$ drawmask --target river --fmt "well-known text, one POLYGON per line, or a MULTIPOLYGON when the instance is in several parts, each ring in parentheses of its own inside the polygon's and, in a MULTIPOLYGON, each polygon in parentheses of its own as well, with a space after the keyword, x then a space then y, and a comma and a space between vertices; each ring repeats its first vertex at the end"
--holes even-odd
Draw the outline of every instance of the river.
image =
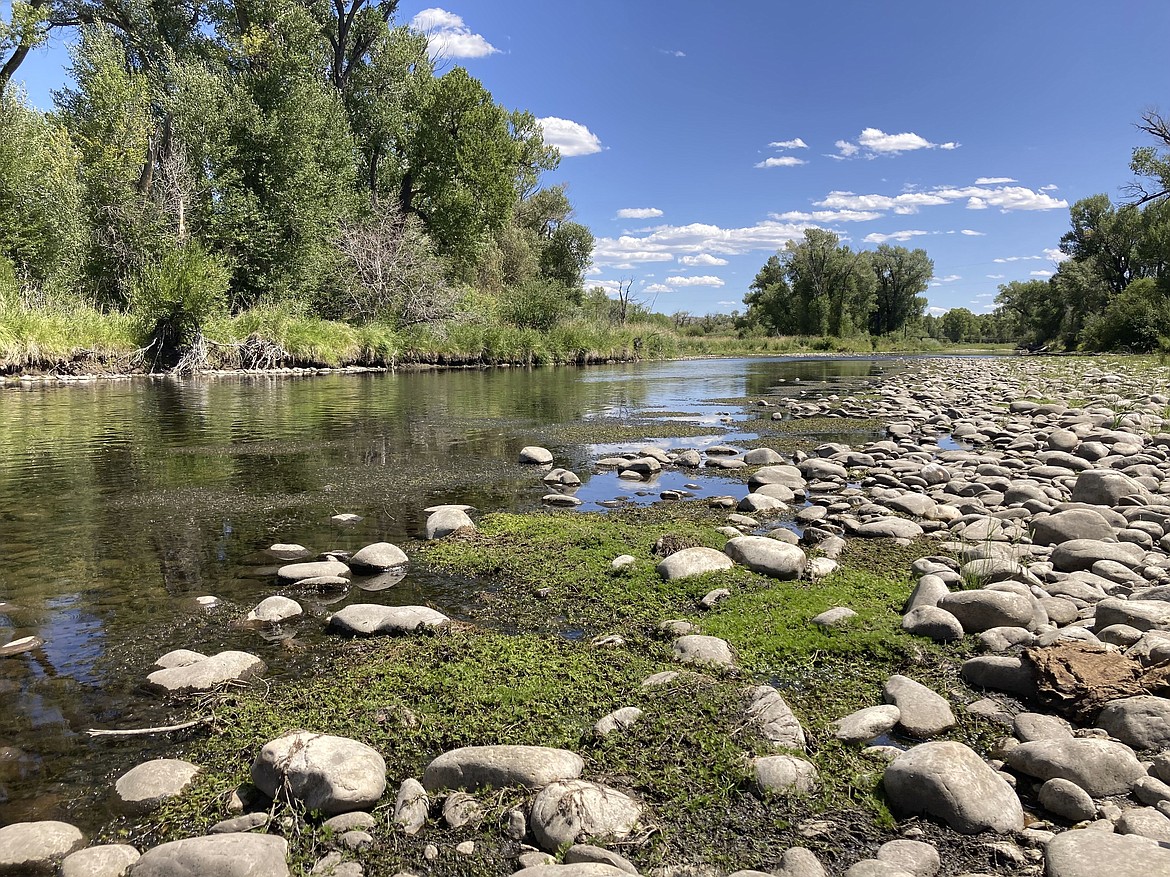
POLYGON ((262 551, 274 543, 299 543, 316 552, 390 540, 406 547, 422 533, 427 505, 464 502, 484 511, 538 509, 544 490, 536 472, 515 463, 522 445, 542 445, 581 476, 582 511, 613 501, 654 503, 662 490, 688 488, 695 497, 744 491, 742 479, 725 473, 665 471, 654 483, 630 485, 610 473, 593 473, 591 461, 608 452, 651 444, 667 449, 755 439, 754 420, 769 413, 744 403, 753 398, 849 392, 897 365, 897 360, 773 358, 702 360, 553 369, 227 377, 8 385, 0 389, 0 645, 31 634, 44 640, 43 647, 0 660, 0 823, 57 818, 89 828, 101 823, 115 778, 138 762, 167 753, 167 738, 91 739, 85 729, 147 726, 192 716, 192 708, 150 696, 140 686, 156 657, 174 648, 248 650, 266 659, 269 679, 312 671, 305 652, 328 647, 321 618, 349 602, 426 603, 458 618, 474 597, 469 583, 414 569, 393 589, 369 591, 356 587, 335 602, 308 601, 303 621, 274 635, 235 624, 260 600, 276 592, 273 560, 262 551), (361 515, 360 524, 342 527, 330 520, 338 512, 361 515), (195 601, 206 594, 221 598, 210 611, 195 601))

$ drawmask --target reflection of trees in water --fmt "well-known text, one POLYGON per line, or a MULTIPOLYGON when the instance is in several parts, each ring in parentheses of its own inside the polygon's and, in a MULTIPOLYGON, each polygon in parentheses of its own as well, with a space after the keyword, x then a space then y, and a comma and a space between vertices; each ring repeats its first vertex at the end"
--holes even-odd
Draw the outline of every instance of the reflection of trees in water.
POLYGON ((798 379, 802 383, 832 384, 832 391, 837 391, 846 386, 866 382, 900 367, 898 360, 870 359, 822 359, 783 361, 762 361, 749 363, 746 373, 746 396, 762 396, 779 393, 786 394, 793 392, 793 382, 798 379))

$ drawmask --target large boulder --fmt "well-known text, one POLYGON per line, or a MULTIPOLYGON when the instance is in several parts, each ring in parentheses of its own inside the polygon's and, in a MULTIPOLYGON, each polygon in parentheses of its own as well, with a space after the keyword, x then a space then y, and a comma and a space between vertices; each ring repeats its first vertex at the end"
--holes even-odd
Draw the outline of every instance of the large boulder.
POLYGON ((1111 597, 1097 602, 1094 620, 1094 629, 1103 630, 1107 627, 1120 624, 1142 631, 1157 630, 1170 630, 1170 601, 1158 600, 1127 600, 1111 597))
POLYGON ((280 567, 277 571, 277 579, 284 584, 295 584, 305 579, 327 576, 348 578, 351 574, 350 567, 343 562, 332 560, 294 563, 280 567))
POLYGON ((247 615, 245 621, 249 623, 268 624, 278 624, 300 616, 304 613, 301 605, 294 600, 281 595, 275 595, 264 599, 253 609, 247 615))
POLYGON ((1104 874, 1114 877, 1151 877, 1155 875, 1170 874, 1170 846, 1136 835, 1124 835, 1092 830, 1074 830, 1061 833, 1047 844, 1045 851, 1047 877, 1100 877, 1104 874))
POLYGON ((890 732, 897 725, 901 715, 898 707, 892 704, 873 706, 859 710, 833 723, 834 727, 834 737, 848 743, 863 743, 890 732))
POLYGON ((909 735, 922 739, 927 739, 954 727, 957 723, 949 704, 946 699, 914 680, 896 673, 889 678, 883 687, 884 700, 898 707, 900 715, 899 724, 909 735))
POLYGON ((676 552, 668 556, 658 563, 656 570, 664 580, 673 580, 732 568, 735 562, 724 553, 713 548, 701 547, 691 547, 676 552))
POLYGON ((13 823, 0 828, 0 875, 26 875, 55 873, 57 865, 64 857, 82 847, 85 842, 82 832, 74 826, 60 821, 38 821, 13 823))
POLYGON ((475 525, 462 506, 447 505, 436 508, 428 517, 425 526, 427 540, 432 540, 444 538, 460 530, 475 529, 475 525))
POLYGON ((109 844, 90 847, 78 850, 65 857, 61 864, 60 877, 120 877, 128 873, 131 866, 139 860, 141 854, 135 847, 123 844, 109 844))
POLYGON ((155 671, 148 675, 146 684, 156 690, 169 693, 210 690, 230 682, 246 681, 263 673, 267 666, 258 656, 238 651, 225 651, 193 662, 155 671))
POLYGON ((810 794, 815 788, 819 775, 815 766, 806 760, 790 755, 782 754, 755 758, 752 763, 757 786, 762 791, 783 794, 795 793, 810 794))
POLYGON ((1008 750, 1005 755, 1006 762, 1017 771, 1042 780, 1061 778, 1072 781, 1096 798, 1109 795, 1126 794, 1138 779, 1146 775, 1146 771, 1128 746, 1113 741, 1088 738, 1070 738, 1040 740, 1021 744, 1008 750))
POLYGON ((376 604, 350 604, 330 617, 329 627, 346 633, 364 636, 407 633, 425 629, 434 630, 446 626, 451 620, 438 611, 422 606, 387 606, 376 604))
POLYGON ((539 788, 553 782, 578 778, 584 767, 583 759, 571 751, 547 747, 516 745, 490 745, 465 747, 443 753, 432 761, 424 772, 422 784, 429 791, 444 789, 465 789, 471 791, 483 788, 494 789, 512 787, 539 788))
POLYGON ((587 837, 604 837, 620 841, 630 836, 637 827, 642 811, 641 805, 618 790, 582 780, 568 780, 547 785, 534 799, 530 815, 530 826, 539 846, 546 851, 553 852, 587 837))
POLYGON ((963 744, 951 741, 939 741, 918 745, 897 756, 885 769, 883 785, 891 807, 896 811, 908 814, 924 814, 941 819, 960 833, 975 834, 989 830, 1004 833, 1018 831, 1024 827, 1022 806, 1012 787, 975 752, 963 744))
POLYGON ((807 566, 807 557, 799 547, 763 536, 744 536, 728 540, 723 551, 734 561, 756 572, 782 580, 795 580, 802 576, 807 566))
POLYGON ((1111 736, 1136 749, 1151 750, 1160 750, 1170 747, 1170 699, 1151 695, 1140 695, 1112 701, 1105 706, 1095 724, 1108 731, 1111 736))
POLYGON ((1054 567, 1060 572, 1074 572, 1091 570, 1094 564, 1101 560, 1114 561, 1132 569, 1141 562, 1143 551, 1139 546, 1129 543, 1120 543, 1106 542, 1088 539, 1075 539, 1057 545, 1052 552, 1051 561, 1054 567))
POLYGON ((865 538, 889 538, 912 539, 922 536, 924 531, 920 525, 907 519, 890 516, 867 521, 856 526, 853 530, 854 535, 865 538))
POLYGON ((518 462, 522 464, 539 465, 546 465, 553 463, 553 456, 551 452, 545 448, 538 446, 526 446, 519 451, 518 462))
POLYGON ((266 743, 253 762, 251 776, 253 783, 270 797, 287 797, 313 810, 329 815, 373 807, 383 795, 386 783, 386 765, 382 756, 366 744, 352 739, 300 730, 266 743))
POLYGON ((184 760, 162 758, 140 764, 121 776, 115 783, 115 790, 123 808, 129 812, 140 813, 155 809, 166 800, 182 793, 191 784, 200 767, 184 760))
POLYGON ((672 647, 673 658, 681 663, 731 668, 735 666, 735 654, 730 645, 723 639, 707 635, 689 634, 675 640, 672 647))
POLYGON ((287 840, 274 835, 245 833, 226 833, 185 839, 164 844, 147 851, 132 868, 132 877, 288 877, 287 854, 287 840))

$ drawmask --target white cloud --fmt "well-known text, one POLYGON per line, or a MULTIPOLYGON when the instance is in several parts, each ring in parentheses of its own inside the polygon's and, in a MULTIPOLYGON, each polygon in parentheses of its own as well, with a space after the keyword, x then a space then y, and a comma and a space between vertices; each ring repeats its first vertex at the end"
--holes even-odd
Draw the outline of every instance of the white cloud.
POLYGON ((986 299, 993 299, 996 295, 996 293, 986 293, 982 294, 978 294, 973 297, 977 300, 986 299))
POLYGON ((1004 279, 1006 275, 1002 274, 988 274, 984 275, 989 279, 1004 279))
POLYGON ((779 214, 768 214, 771 219, 783 222, 811 222, 824 223, 858 221, 868 221, 880 218, 885 214, 872 211, 844 210, 825 210, 812 212, 792 211, 779 214))
POLYGON ((980 177, 975 180, 975 185, 992 185, 1014 183, 1018 181, 1016 179, 1007 177, 980 177))
POLYGON ((536 120, 542 129, 545 142, 558 148, 562 157, 580 156, 600 152, 603 148, 598 137, 585 126, 576 122, 556 117, 544 117, 536 120))
POLYGON ((1030 276, 1035 277, 1041 278, 1045 278, 1053 276, 1053 272, 1045 270, 1038 270, 1030 272, 1030 276))
POLYGON ((722 255, 737 255, 761 251, 770 252, 782 248, 787 241, 801 239, 807 224, 770 221, 763 221, 752 226, 733 228, 725 228, 711 224, 695 223, 679 226, 663 225, 635 234, 625 234, 616 238, 600 237, 595 241, 594 262, 602 266, 615 266, 619 263, 642 261, 671 261, 677 255, 696 255, 703 253, 722 255))
POLYGON ((985 236, 984 232, 968 229, 962 229, 960 233, 963 235, 972 236, 985 236))
POLYGON ((665 278, 664 283, 673 288, 701 286, 716 287, 722 287, 726 284, 721 278, 709 275, 702 275, 690 277, 674 276, 665 278))
POLYGON ((1072 257, 1057 248, 1046 248, 1042 251, 1043 256, 1058 264, 1067 260, 1072 257))
POLYGON ((937 317, 942 315, 946 313, 949 309, 936 306, 932 306, 927 308, 927 313, 933 316, 937 317))
POLYGON ((1054 184, 1048 184, 1040 187, 1040 191, 1053 191, 1058 189, 1059 187, 1054 184))
POLYGON ((1040 256, 1015 256, 1011 257, 1003 257, 995 258, 991 261, 998 264, 1009 263, 1021 261, 1040 260, 1045 257, 1040 256))
POLYGON ((681 58, 686 57, 686 53, 680 50, 659 49, 658 51, 663 54, 671 56, 677 58, 681 58))
POLYGON ((893 240, 903 242, 917 236, 924 236, 932 233, 921 230, 905 230, 888 234, 872 233, 863 238, 863 242, 881 244, 893 240))
POLYGON ((837 209, 872 210, 891 210, 898 214, 916 213, 920 207, 943 205, 967 199, 967 209, 984 209, 997 206, 1002 213, 1017 210, 1045 210, 1069 207, 1067 202, 1023 187, 1011 186, 991 188, 974 186, 961 188, 937 187, 924 192, 907 192, 894 196, 872 194, 860 195, 846 191, 832 191, 824 200, 814 203, 818 206, 837 209))
POLYGON ((440 8, 428 8, 417 13, 411 21, 411 28, 427 37, 428 41, 428 52, 432 58, 452 59, 457 58, 478 58, 500 52, 481 35, 473 33, 460 16, 440 8))
POLYGON ((804 142, 802 138, 797 137, 793 139, 784 141, 774 141, 769 144, 770 147, 778 149, 785 149, 808 148, 808 144, 804 142))
POLYGON ((905 132, 897 134, 889 134, 876 128, 865 128, 858 137, 857 143, 841 140, 836 142, 840 157, 851 157, 864 150, 867 157, 875 157, 881 155, 895 156, 905 152, 923 149, 936 149, 950 150, 958 148, 960 144, 952 141, 941 143, 934 143, 913 132, 905 132))
POLYGON ((687 266, 723 266, 728 264, 728 260, 704 253, 697 255, 689 255, 681 256, 678 260, 680 264, 687 266))
POLYGON ((805 160, 790 156, 772 157, 757 163, 753 167, 760 168, 785 167, 797 166, 807 164, 805 160))
POLYGON ((934 278, 939 284, 948 283, 954 282, 962 279, 960 275, 955 275, 953 274, 942 277, 938 277, 934 278))
POLYGON ((669 293, 675 291, 672 287, 658 283, 654 283, 645 287, 644 292, 657 294, 660 293, 669 293))
POLYGON ((626 219, 642 219, 657 218, 663 216, 663 211, 657 208, 623 208, 618 210, 616 214, 617 218, 626 219))

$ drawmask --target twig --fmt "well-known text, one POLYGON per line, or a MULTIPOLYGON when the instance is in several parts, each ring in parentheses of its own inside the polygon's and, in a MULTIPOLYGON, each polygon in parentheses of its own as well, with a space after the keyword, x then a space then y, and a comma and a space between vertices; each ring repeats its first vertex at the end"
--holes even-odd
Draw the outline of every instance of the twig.
POLYGON ((96 729, 88 729, 86 733, 91 737, 108 736, 127 736, 146 735, 160 733, 167 733, 186 729, 200 725, 211 724, 214 720, 214 716, 206 716, 189 721, 173 725, 120 730, 96 729))

